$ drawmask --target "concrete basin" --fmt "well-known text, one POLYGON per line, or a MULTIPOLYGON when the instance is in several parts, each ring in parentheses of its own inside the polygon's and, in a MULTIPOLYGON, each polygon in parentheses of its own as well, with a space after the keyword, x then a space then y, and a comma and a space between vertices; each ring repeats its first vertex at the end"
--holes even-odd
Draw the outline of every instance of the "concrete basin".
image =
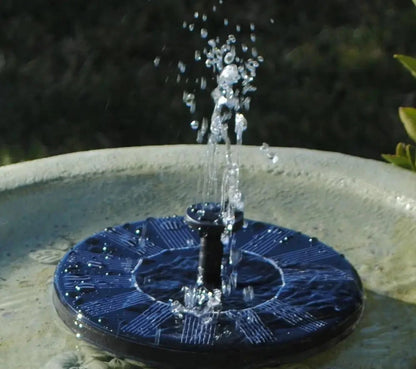
MULTIPOLYGON (((56 315, 51 300, 52 278, 56 265, 65 252, 78 242, 105 227, 142 219, 151 216, 182 215, 189 204, 200 201, 197 185, 202 173, 203 146, 154 146, 81 152, 1 167, 0 172, 0 368, 17 369, 59 369, 69 363, 74 367, 97 368, 135 368, 134 364, 113 358, 86 345, 67 330, 56 315)), ((416 221, 416 174, 380 162, 334 153, 288 148, 274 148, 280 159, 275 165, 256 147, 241 147, 241 154, 243 191, 246 199, 246 217, 277 224, 317 237, 346 256, 359 272, 366 291, 366 307, 363 318, 352 335, 332 349, 288 368, 319 369, 382 368, 416 368, 416 221)))

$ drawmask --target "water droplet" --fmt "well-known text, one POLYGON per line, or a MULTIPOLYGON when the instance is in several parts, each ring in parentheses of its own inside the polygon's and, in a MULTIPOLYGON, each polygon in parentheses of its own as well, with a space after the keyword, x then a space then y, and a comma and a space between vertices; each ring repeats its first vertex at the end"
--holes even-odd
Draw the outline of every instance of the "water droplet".
POLYGON ((255 30, 255 24, 254 23, 250 23, 250 30, 253 31, 255 30))
POLYGON ((231 49, 230 45, 226 44, 225 44, 221 46, 221 50, 217 52, 217 55, 220 56, 224 54, 225 54, 231 50, 231 49))
POLYGON ((272 18, 270 18, 270 23, 273 24, 275 23, 275 20, 272 18))
POLYGON ((243 43, 242 45, 241 43, 241 47, 243 52, 247 52, 248 48, 248 46, 247 45, 243 43))
POLYGON ((160 57, 156 57, 153 62, 155 67, 158 67, 160 63, 161 58, 160 57))
POLYGON ((257 58, 257 59, 260 63, 264 62, 264 57, 259 55, 257 58))
POLYGON ((205 90, 207 86, 207 82, 205 78, 203 77, 201 77, 200 84, 200 88, 201 90, 205 90))
POLYGON ((203 28, 202 28, 200 32, 201 36, 201 38, 205 38, 203 39, 207 38, 208 34, 208 33, 207 29, 203 28))
POLYGON ((194 18, 197 19, 199 18, 199 13, 198 12, 194 12, 194 18))
POLYGON ((192 105, 193 104, 195 99, 195 95, 191 93, 184 91, 183 96, 183 101, 188 107, 192 105))
POLYGON ((229 52, 225 55, 224 60, 224 62, 227 64, 231 64, 234 60, 235 54, 231 52, 229 52))
POLYGON ((254 290, 252 286, 248 286, 243 289, 243 298, 246 303, 253 301, 254 297, 254 290))
POLYGON ((224 26, 228 26, 229 23, 228 18, 224 18, 224 26))
POLYGON ((240 25, 236 25, 236 32, 240 32, 241 30, 241 26, 240 25))
POLYGON ((187 28, 187 23, 185 20, 182 24, 182 28, 184 29, 187 28))
POLYGON ((197 120, 193 120, 190 124, 190 125, 193 130, 197 130, 199 127, 199 122, 197 120))
POLYGON ((247 128, 247 121, 243 114, 239 113, 237 113, 235 117, 235 127, 236 139, 238 144, 242 144, 242 137, 243 133, 247 128))
POLYGON ((268 151, 269 149, 269 145, 267 143, 263 143, 261 147, 260 148, 261 151, 268 151))
POLYGON ((178 68, 180 72, 181 73, 183 74, 186 70, 186 65, 181 61, 179 61, 178 64, 178 68))
POLYGON ((232 34, 231 33, 228 37, 227 43, 236 43, 236 37, 232 34))
POLYGON ((208 42, 208 44, 211 48, 215 48, 216 46, 216 41, 214 39, 210 39, 208 42))
POLYGON ((258 57, 258 53, 257 49, 253 47, 251 51, 253 57, 256 57, 254 58, 258 57))
POLYGON ((194 27, 195 27, 193 23, 191 24, 190 25, 189 23, 188 28, 191 33, 194 29, 194 27))
POLYGON ((253 32, 250 36, 250 38, 253 43, 256 42, 256 36, 253 32))
POLYGON ((205 22, 207 19, 207 15, 205 14, 202 15, 202 20, 205 22))
POLYGON ((195 61, 200 61, 201 59, 201 52, 199 50, 195 50, 195 54, 194 57, 195 61))
POLYGON ((318 239, 315 237, 310 237, 308 241, 312 244, 314 244, 318 243, 318 239))

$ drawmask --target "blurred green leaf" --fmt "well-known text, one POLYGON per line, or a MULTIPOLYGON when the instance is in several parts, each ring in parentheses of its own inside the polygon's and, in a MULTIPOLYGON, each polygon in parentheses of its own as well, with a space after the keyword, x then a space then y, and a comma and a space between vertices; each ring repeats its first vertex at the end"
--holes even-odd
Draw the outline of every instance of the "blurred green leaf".
POLYGON ((407 157, 398 156, 396 155, 386 154, 382 154, 382 157, 387 161, 397 166, 407 169, 412 169, 412 166, 409 161, 407 157))
POLYGON ((397 59, 411 72, 412 76, 416 78, 416 58, 404 55, 397 54, 393 56, 397 59))
POLYGON ((416 142, 416 110, 415 108, 407 107, 400 107, 399 110, 399 115, 401 120, 404 125, 406 131, 409 136, 412 140, 416 142))
POLYGON ((396 149, 396 156, 407 157, 406 150, 406 145, 403 143, 401 142, 397 144, 396 149))

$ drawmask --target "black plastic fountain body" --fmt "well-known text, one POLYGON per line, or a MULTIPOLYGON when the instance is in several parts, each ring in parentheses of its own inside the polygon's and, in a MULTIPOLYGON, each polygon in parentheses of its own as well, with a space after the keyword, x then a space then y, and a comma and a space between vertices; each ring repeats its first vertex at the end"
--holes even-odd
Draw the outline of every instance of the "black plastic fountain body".
MULTIPOLYGON (((199 203, 191 206, 187 209, 185 217, 185 222, 193 229, 198 231, 200 238, 200 246, 198 270, 200 274, 202 283, 208 290, 221 289, 222 282, 221 273, 221 269, 224 246, 220 240, 225 228, 221 215, 222 208, 220 203, 199 203)), ((242 211, 235 211, 232 232, 238 231, 242 226, 244 220, 242 211)))

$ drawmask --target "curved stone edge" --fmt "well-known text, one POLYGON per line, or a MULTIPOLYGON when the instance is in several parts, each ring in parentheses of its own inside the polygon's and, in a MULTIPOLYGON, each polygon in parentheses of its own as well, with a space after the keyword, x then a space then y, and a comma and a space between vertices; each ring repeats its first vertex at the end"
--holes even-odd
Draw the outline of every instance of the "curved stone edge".
MULTIPOLYGON (((182 167, 191 167, 200 166, 206 147, 202 145, 166 145, 164 146, 148 146, 95 150, 61 155, 9 165, 0 168, 0 192, 38 184, 43 184, 60 180, 68 180, 80 177, 92 177, 100 174, 123 173, 150 173, 182 167)), ((401 196, 412 203, 416 203, 416 174, 383 162, 338 153, 296 148, 269 148, 278 154, 279 160, 276 164, 267 159, 266 155, 255 146, 243 146, 236 149, 240 154, 241 162, 245 168, 283 173, 294 176, 306 174, 312 177, 321 177, 330 182, 335 182, 343 179, 350 185, 359 188, 363 186, 370 190, 384 191, 397 197, 401 196)))

